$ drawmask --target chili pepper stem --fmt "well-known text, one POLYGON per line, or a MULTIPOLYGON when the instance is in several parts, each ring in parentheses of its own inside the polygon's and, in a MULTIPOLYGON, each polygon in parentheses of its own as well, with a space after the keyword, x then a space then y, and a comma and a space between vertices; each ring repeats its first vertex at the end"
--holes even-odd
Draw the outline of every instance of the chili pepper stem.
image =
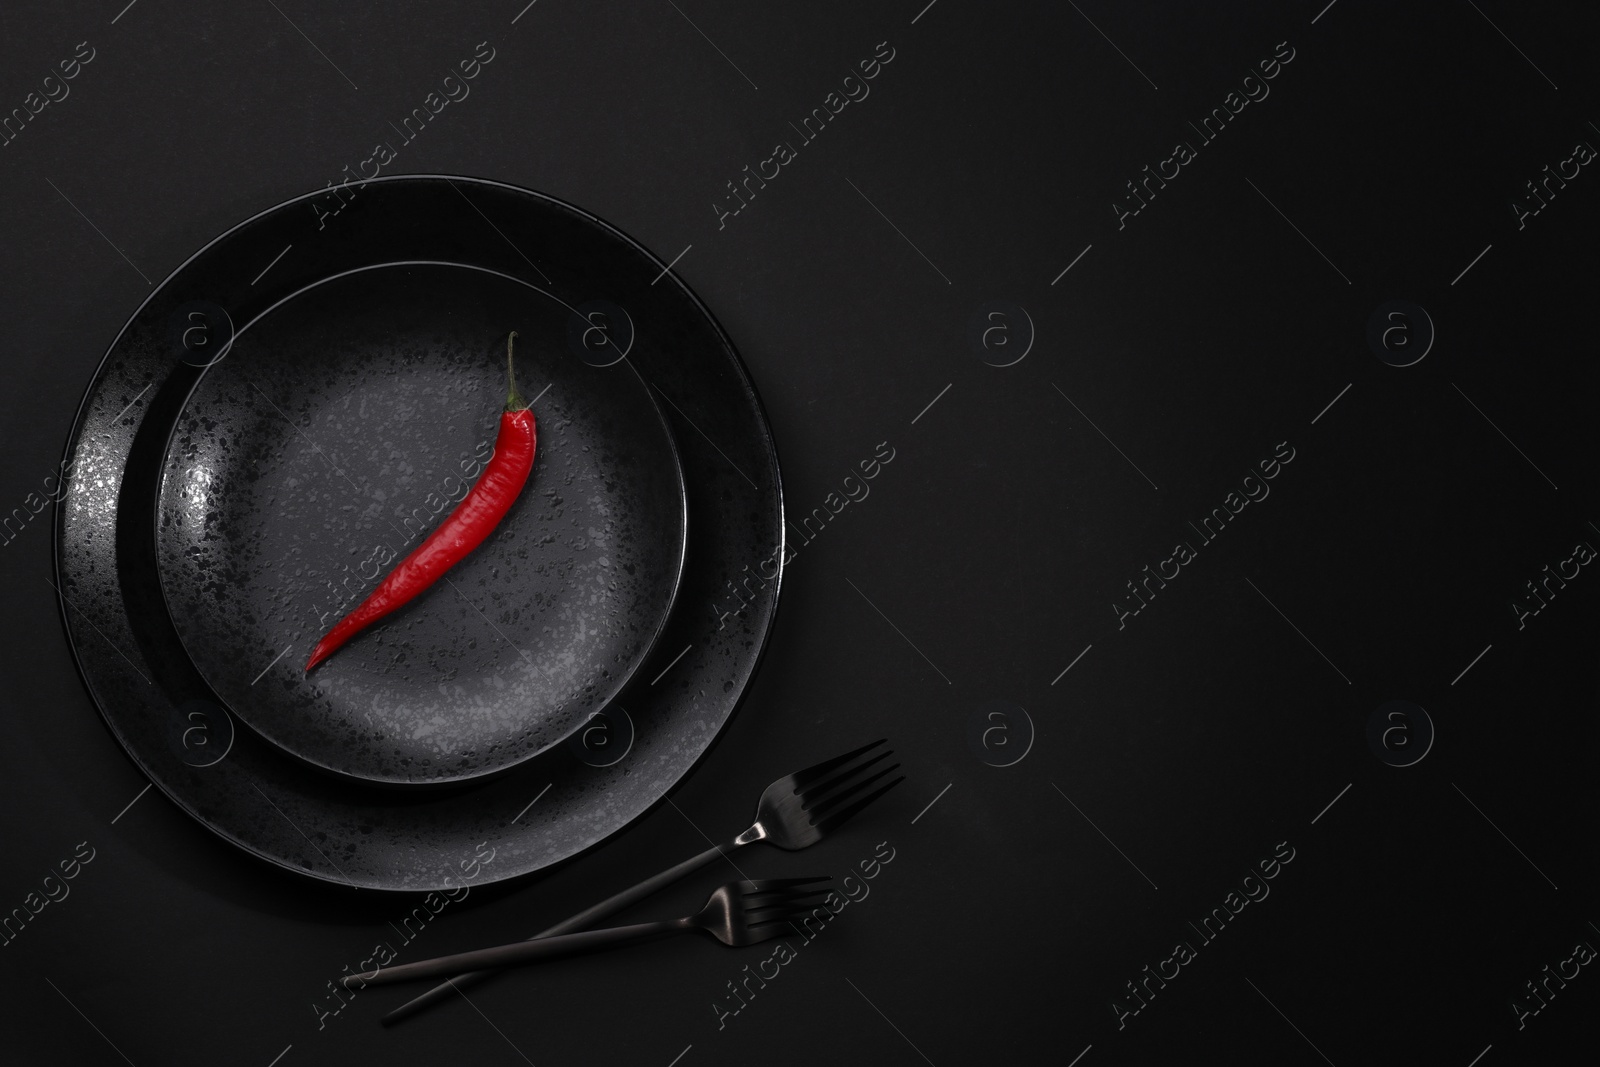
POLYGON ((517 335, 516 331, 511 331, 508 336, 506 361, 508 381, 508 390, 505 411, 510 412, 525 410, 530 407, 518 391, 515 380, 513 360, 513 341, 517 335))

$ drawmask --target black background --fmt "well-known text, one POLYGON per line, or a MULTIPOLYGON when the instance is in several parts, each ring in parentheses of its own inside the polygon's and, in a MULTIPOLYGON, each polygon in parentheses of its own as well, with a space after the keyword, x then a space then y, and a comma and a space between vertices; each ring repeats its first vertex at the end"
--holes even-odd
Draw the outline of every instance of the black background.
MULTIPOLYGON (((384 173, 460 173, 516 183, 581 204, 655 249, 702 296, 740 347, 771 414, 792 514, 810 513, 885 441, 896 457, 791 563, 770 651, 743 713, 669 805, 553 877, 475 896, 428 928, 420 955, 522 936, 745 824, 762 785, 880 733, 895 741, 910 779, 848 830, 808 853, 742 852, 750 875, 844 871, 886 840, 896 855, 833 925, 720 1030, 713 1004, 764 952, 680 940, 515 974, 394 1031, 375 1024, 401 994, 370 989, 332 1016, 326 982, 364 957, 413 902, 333 893, 235 855, 154 792, 126 808, 145 785, 101 723, 74 670, 51 588, 49 514, 0 547, 4 615, 3 912, 86 840, 96 858, 0 955, 9 1062, 258 1063, 811 1063, 1164 1062, 1203 1056, 1244 1063, 1541 1063, 1592 1060, 1598 975, 1588 966, 1520 1028, 1511 1002, 1582 940, 1595 944, 1593 608, 1600 581, 1587 567, 1521 628, 1511 602, 1597 530, 1592 317, 1598 181, 1588 166, 1520 229, 1511 202, 1581 139, 1597 145, 1592 10, 1489 2, 1188 5, 660 2, 189 6, 114 0, 96 5, 9 4, 0 16, 0 111, 10 112, 86 39, 96 57, 0 154, 3 507, 7 513, 55 471, 84 383, 149 286, 239 219, 343 177, 482 40, 496 59, 384 173), (1113 605, 1282 441, 1296 456, 1254 503, 1121 630, 1113 605), (715 202, 884 40, 894 60, 750 205, 719 228, 715 202), (1294 60, 1122 230, 1111 204, 1285 40, 1294 60), (1438 736, 1421 763, 1388 767, 1366 743, 1368 716, 1391 698, 1427 708, 1438 736), (1438 339, 1420 364, 1389 367, 1365 341, 1372 310, 1401 298, 1426 307, 1438 339), (1021 363, 991 367, 968 341, 973 315, 996 299, 1025 307, 1037 337, 1021 363), (994 768, 969 746, 970 724, 996 699, 1025 707, 1037 734, 1020 763, 994 768), (1189 930, 1282 841, 1296 857, 1211 945, 1189 930), (1198 956, 1121 1028, 1112 1002, 1183 939, 1198 956)), ((639 915, 686 911, 727 871, 688 882, 639 915)))

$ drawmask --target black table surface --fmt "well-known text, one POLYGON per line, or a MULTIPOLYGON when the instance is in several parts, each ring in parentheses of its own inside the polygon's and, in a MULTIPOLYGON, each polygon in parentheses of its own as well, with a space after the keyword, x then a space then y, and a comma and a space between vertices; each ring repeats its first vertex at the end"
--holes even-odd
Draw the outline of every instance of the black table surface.
MULTIPOLYGON (((1593 6, 1504 3, 979 4, 966 0, 751 5, 722 0, 206 5, 115 0, 89 5, 10 3, 0 15, 0 287, 5 743, 0 760, 0 917, 24 908, 0 944, 6 1063, 876 1063, 1551 1063, 1590 1060, 1596 1007, 1595 602, 1594 252, 1600 208, 1593 6), (410 921, 417 900, 329 890, 238 856, 152 790, 104 728, 75 671, 55 602, 48 497, 81 391, 116 332, 148 292, 198 247, 249 214, 375 170, 491 177, 574 201, 637 236, 705 299, 743 352, 778 435, 794 548, 770 650, 739 717, 670 803, 573 865, 410 921), (387 940, 412 959, 523 936, 745 825, 761 787, 779 775, 882 734, 900 751, 909 780, 845 832, 806 853, 741 852, 750 876, 855 871, 839 918, 787 957, 682 939, 517 973, 395 1030, 376 1025, 401 991, 335 995, 329 983, 387 940)), ((734 869, 728 864, 637 910, 641 918, 681 914, 734 869)))

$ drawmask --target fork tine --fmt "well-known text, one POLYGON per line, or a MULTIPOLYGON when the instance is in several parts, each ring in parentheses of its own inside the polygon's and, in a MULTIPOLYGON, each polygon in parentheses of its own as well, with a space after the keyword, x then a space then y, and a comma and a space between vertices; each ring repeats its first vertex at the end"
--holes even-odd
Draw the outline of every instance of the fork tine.
POLYGON ((818 831, 825 834, 831 832, 905 779, 903 775, 898 777, 861 799, 841 810, 831 812, 815 825, 818 831))
POLYGON ((748 907, 770 907, 789 901, 832 891, 827 882, 815 886, 762 892, 748 892, 740 894, 741 901, 748 907))
POLYGON ((791 918, 810 914, 819 908, 825 908, 826 895, 818 899, 789 903, 779 906, 771 906, 755 908, 747 908, 744 913, 746 925, 752 926, 785 921, 791 918))
POLYGON ((852 760, 877 747, 886 743, 887 738, 881 738, 855 750, 821 762, 813 766, 797 772, 790 776, 794 783, 795 792, 799 792, 806 786, 852 760))
POLYGON ((793 934, 800 938, 804 936, 803 930, 794 923, 786 921, 760 924, 756 927, 746 927, 746 944, 755 944, 793 934))
POLYGON ((783 913, 797 911, 804 911, 823 904, 833 893, 832 889, 793 897, 764 901, 742 901, 740 906, 746 916, 765 915, 772 913, 783 913))
POLYGON ((758 940, 778 936, 782 936, 786 933, 794 933, 803 935, 803 929, 794 921, 800 916, 796 916, 777 920, 765 921, 748 925, 746 929, 753 939, 758 940))
POLYGON ((743 893, 740 898, 742 905, 747 908, 767 908, 781 906, 810 897, 829 894, 833 891, 829 884, 825 883, 810 887, 760 893, 743 893))
POLYGON ((862 793, 867 787, 899 769, 900 764, 896 763, 880 770, 876 773, 853 783, 803 808, 809 815, 814 824, 845 802, 850 800, 862 793))
POLYGON ((832 881, 830 875, 812 877, 742 881, 738 884, 743 895, 751 895, 793 889, 797 887, 832 881))
POLYGON ((794 906, 809 898, 826 895, 833 892, 830 881, 819 881, 807 886, 763 892, 746 892, 739 894, 738 905, 748 911, 794 906))
POLYGON ((893 757, 893 750, 886 749, 867 760, 844 768, 837 769, 825 778, 814 781, 796 790, 796 795, 802 802, 802 808, 810 806, 847 781, 884 760, 893 757))
POLYGON ((830 915, 833 914, 823 900, 800 907, 792 908, 755 917, 747 917, 746 928, 753 928, 774 925, 786 925, 809 917, 819 910, 830 915))
POLYGON ((743 919, 746 926, 754 926, 774 922, 781 922, 797 916, 811 915, 819 909, 826 912, 831 911, 827 906, 827 897, 810 900, 804 903, 778 908, 768 908, 745 912, 743 919))

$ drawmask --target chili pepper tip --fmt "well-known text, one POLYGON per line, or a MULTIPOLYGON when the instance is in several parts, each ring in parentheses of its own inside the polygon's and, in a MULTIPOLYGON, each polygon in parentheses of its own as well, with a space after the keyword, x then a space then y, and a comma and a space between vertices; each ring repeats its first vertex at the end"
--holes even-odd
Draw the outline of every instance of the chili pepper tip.
POLYGON ((327 657, 335 649, 329 646, 325 639, 318 642, 311 654, 304 668, 304 672, 308 673, 327 657))

